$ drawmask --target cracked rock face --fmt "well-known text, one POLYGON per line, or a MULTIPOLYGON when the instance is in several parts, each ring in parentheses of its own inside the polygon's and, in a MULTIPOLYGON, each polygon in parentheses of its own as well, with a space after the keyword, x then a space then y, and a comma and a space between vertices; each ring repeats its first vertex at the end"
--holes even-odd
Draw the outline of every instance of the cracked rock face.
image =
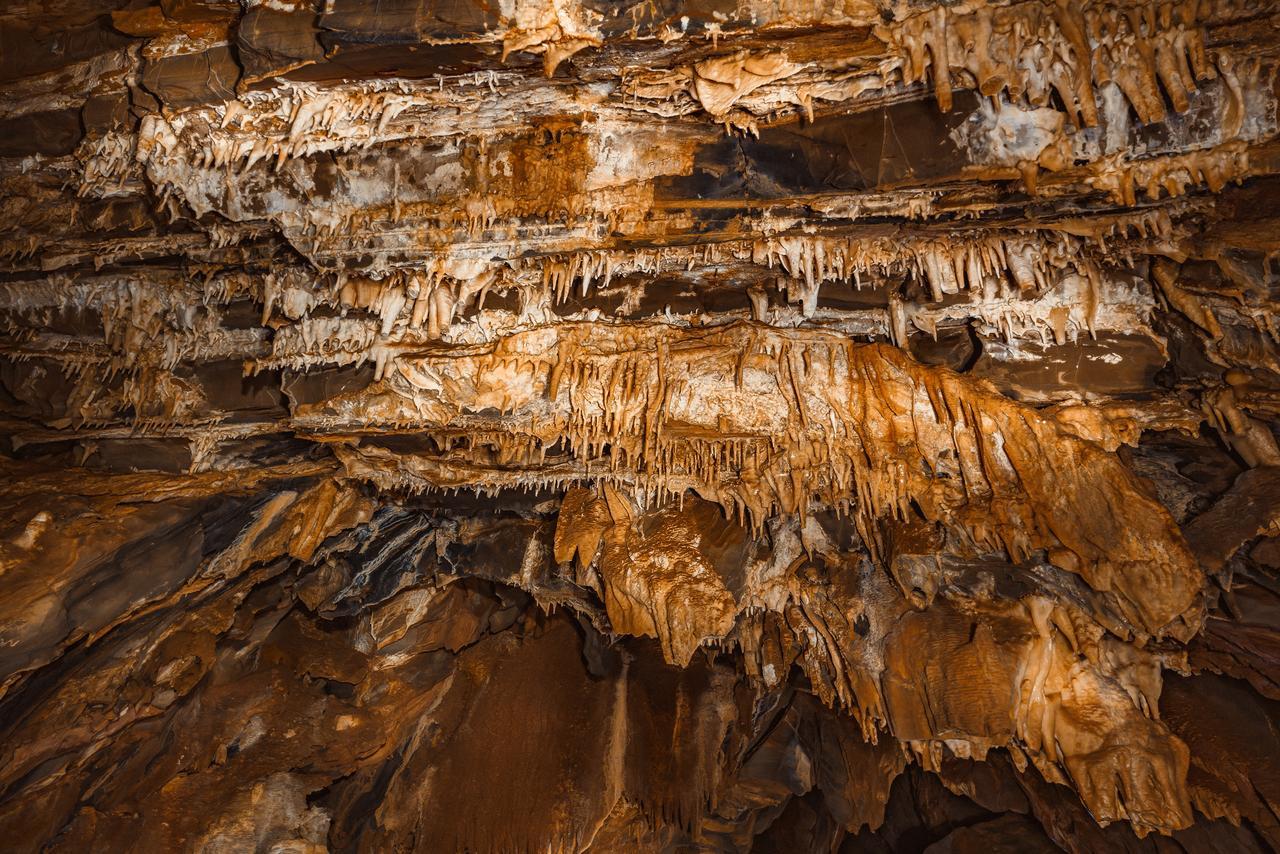
POLYGON ((17 0, 0 9, 0 835, 13 851, 835 852, 1264 851, 1280 849, 1280 10, 1271 0, 872 2, 473 0, 17 0))

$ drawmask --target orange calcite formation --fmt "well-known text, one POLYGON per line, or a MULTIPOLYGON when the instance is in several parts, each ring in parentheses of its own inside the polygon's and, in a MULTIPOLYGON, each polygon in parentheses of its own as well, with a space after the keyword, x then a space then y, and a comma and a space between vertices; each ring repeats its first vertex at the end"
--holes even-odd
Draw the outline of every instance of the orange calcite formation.
POLYGON ((1155 4, 1074 4, 1061 0, 1051 3, 1032 0, 1008 5, 982 4, 955 12, 941 6, 912 14, 901 23, 881 27, 879 34, 892 44, 900 45, 906 56, 903 75, 908 84, 932 76, 940 108, 951 109, 953 85, 960 82, 990 97, 1006 94, 1015 102, 1024 98, 1036 106, 1045 106, 1055 94, 1077 127, 1098 125, 1099 111, 1094 86, 1116 83, 1142 122, 1162 121, 1167 113, 1162 95, 1166 93, 1175 111, 1185 111, 1198 81, 1215 77, 1204 43, 1203 22, 1220 11, 1199 1, 1155 4))
MULTIPOLYGON (((1083 577, 1095 590, 1114 592, 1125 617, 1142 632, 1185 636, 1198 625, 1199 570, 1167 512, 1145 495, 1118 460, 1033 411, 949 371, 922 367, 893 347, 852 345, 833 336, 743 326, 703 331, 637 327, 566 329, 555 337, 541 331, 512 336, 473 356, 399 357, 394 375, 368 391, 327 401, 299 413, 299 423, 315 430, 351 429, 357 411, 363 429, 414 427, 440 433, 469 427, 484 434, 503 458, 525 461, 525 474, 511 483, 543 483, 536 461, 552 446, 565 441, 581 466, 572 475, 550 472, 557 481, 599 478, 630 485, 639 499, 667 497, 689 488, 756 526, 776 513, 806 513, 812 500, 854 508, 865 540, 875 549, 874 519, 916 513, 955 527, 977 548, 1000 550, 1017 562, 1036 550, 1049 549, 1055 563, 1083 577)), ((485 486, 486 475, 475 472, 420 480, 417 486, 485 486)))

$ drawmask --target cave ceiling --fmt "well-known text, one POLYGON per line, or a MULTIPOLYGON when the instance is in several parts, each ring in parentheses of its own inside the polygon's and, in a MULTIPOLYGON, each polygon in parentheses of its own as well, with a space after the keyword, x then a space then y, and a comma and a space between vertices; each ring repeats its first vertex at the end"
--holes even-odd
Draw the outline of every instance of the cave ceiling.
POLYGON ((1280 846, 1280 8, 1265 0, 687 0, 49 0, 11 0, 0 9, 0 831, 14 851, 836 852, 1271 851, 1280 846))

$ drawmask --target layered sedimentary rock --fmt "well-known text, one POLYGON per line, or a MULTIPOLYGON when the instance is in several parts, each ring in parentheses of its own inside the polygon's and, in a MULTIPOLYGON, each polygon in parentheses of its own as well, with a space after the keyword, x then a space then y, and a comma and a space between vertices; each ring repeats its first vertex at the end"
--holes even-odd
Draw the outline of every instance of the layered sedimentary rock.
POLYGON ((378 851, 1266 851, 1280 846, 1280 366, 1278 10, 1266 0, 761 3, 458 2, 333 0, 62 0, 0 9, 0 744, 0 831, 15 850, 378 851))

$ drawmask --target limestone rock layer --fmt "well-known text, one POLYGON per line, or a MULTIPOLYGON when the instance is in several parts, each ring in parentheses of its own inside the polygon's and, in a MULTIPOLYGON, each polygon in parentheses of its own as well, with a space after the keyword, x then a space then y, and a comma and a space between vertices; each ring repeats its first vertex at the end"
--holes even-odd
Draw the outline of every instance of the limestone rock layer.
POLYGON ((389 0, 17 0, 0 9, 0 837, 9 851, 739 852, 1270 851, 1280 847, 1280 8, 1268 0, 874 0, 821 1, 389 0))

